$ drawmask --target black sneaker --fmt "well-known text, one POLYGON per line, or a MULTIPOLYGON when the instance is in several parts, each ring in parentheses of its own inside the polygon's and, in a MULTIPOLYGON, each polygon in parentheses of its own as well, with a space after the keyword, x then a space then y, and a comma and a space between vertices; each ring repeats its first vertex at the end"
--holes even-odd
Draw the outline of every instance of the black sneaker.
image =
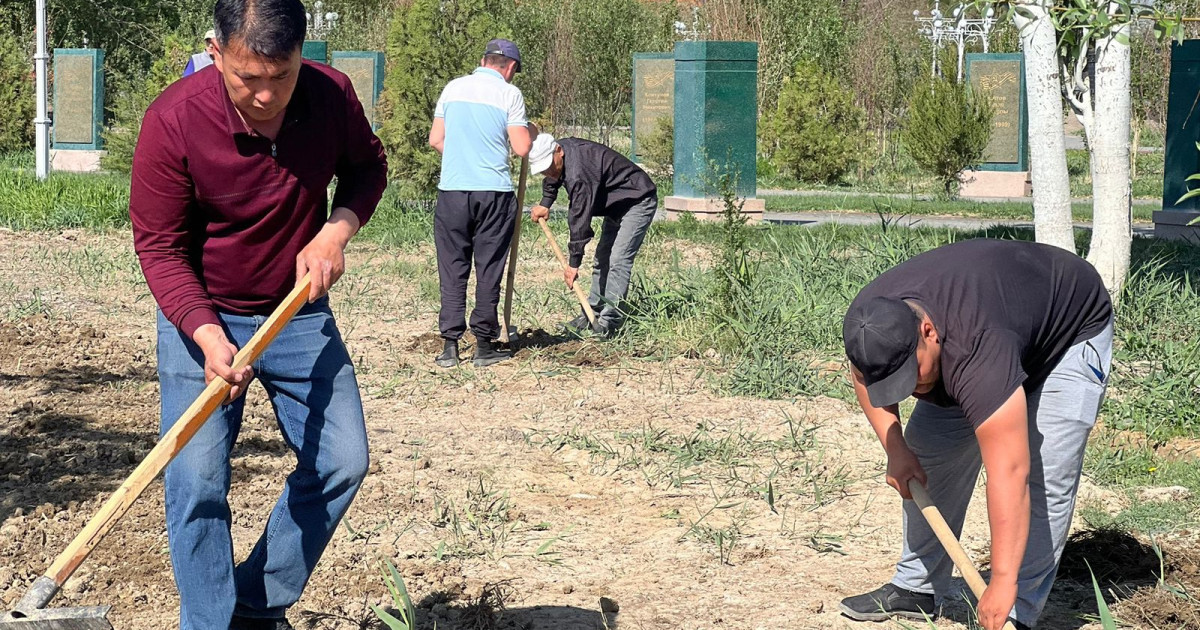
POLYGON ((473 365, 477 367, 482 367, 489 366, 508 359, 512 357, 511 352, 498 349, 495 344, 496 342, 482 339, 478 339, 473 361, 473 365))
POLYGON ((857 621, 883 621, 893 617, 898 617, 917 620, 932 619, 936 617, 934 595, 912 592, 889 583, 871 592, 846 598, 840 602, 840 611, 846 616, 857 621))
POLYGON ((594 335, 602 339, 611 339, 616 333, 619 323, 603 320, 598 318, 595 324, 591 326, 591 330, 594 335))
POLYGON ((580 332, 588 330, 590 323, 586 315, 587 314, 581 314, 569 322, 565 322, 562 327, 572 332, 580 332))
POLYGON ((286 618, 257 618, 234 615, 231 622, 230 630, 295 630, 293 626, 288 622, 286 618))
POLYGON ((457 366, 460 362, 458 344, 457 340, 445 339, 443 352, 435 358, 435 362, 439 367, 448 368, 457 366))

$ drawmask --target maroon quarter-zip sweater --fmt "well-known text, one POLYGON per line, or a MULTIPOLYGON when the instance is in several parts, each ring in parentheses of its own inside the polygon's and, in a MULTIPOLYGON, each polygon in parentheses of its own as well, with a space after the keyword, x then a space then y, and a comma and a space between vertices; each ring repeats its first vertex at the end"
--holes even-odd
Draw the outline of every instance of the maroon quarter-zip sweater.
POLYGON ((158 97, 146 112, 133 160, 130 206, 135 248, 150 289, 165 317, 190 338, 201 324, 219 324, 216 313, 269 314, 295 285, 295 257, 320 231, 329 216, 327 188, 335 174, 338 179, 332 207, 347 207, 364 225, 372 215, 386 185, 387 164, 382 146, 372 131, 348 78, 330 67, 305 61, 276 142, 247 130, 229 98, 221 75, 213 65, 173 84, 158 97))

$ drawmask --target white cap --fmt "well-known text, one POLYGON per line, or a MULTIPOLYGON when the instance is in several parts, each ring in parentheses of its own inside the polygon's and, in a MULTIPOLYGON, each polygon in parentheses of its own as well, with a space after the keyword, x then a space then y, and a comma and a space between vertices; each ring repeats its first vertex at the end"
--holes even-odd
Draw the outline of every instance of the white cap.
POLYGON ((215 39, 215 30, 211 29, 209 29, 204 35, 203 39, 206 41, 211 39, 215 39))
POLYGON ((533 142, 528 156, 530 173, 535 175, 543 172, 551 165, 555 150, 558 146, 553 136, 547 133, 540 133, 533 142))

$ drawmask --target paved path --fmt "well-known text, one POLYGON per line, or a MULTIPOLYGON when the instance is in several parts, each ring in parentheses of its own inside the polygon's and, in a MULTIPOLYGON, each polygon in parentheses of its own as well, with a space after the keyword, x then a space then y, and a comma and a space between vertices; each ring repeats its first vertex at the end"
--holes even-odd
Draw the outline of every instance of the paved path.
MULTIPOLYGON (((823 190, 799 190, 759 188, 757 193, 760 197, 781 196, 816 197, 855 197, 888 198, 895 200, 907 200, 930 201, 934 200, 933 195, 921 194, 887 193, 855 191, 823 190)), ((958 197, 959 201, 986 203, 996 203, 1003 202, 1032 204, 1032 197, 1006 197, 1002 198, 986 197, 958 197)), ((1135 205, 1160 205, 1163 200, 1155 198, 1134 198, 1131 202, 1135 205)), ((1071 199, 1071 203, 1092 203, 1092 197, 1080 197, 1071 199)))
MULTIPOLYGON (((1015 220, 923 215, 897 215, 888 217, 890 224, 899 227, 921 227, 948 228, 967 231, 981 230, 995 226, 1003 226, 1033 229, 1032 221, 1020 219, 1015 220)), ((768 212, 763 215, 764 222, 782 225, 818 225, 824 223, 836 223, 850 225, 881 225, 881 220, 878 215, 865 213, 815 212, 768 212)), ((1155 226, 1151 223, 1134 223, 1134 234, 1140 236, 1153 236, 1155 226)), ((1076 229, 1091 230, 1091 222, 1075 222, 1076 229)))

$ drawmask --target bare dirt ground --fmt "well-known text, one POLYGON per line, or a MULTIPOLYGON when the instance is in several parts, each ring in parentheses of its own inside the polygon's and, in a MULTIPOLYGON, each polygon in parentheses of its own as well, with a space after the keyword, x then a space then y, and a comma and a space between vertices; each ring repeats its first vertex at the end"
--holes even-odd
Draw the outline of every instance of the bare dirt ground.
MULTIPOLYGON (((518 287, 530 286, 516 319, 525 329, 517 358, 485 370, 434 368, 436 314, 430 286, 432 252, 423 249, 400 255, 358 243, 333 301, 363 388, 373 459, 365 485, 290 618, 301 629, 381 628, 367 605, 389 601, 379 571, 381 559, 393 560, 407 582, 424 628, 668 629, 887 628, 892 624, 855 624, 837 614, 839 598, 876 587, 889 577, 900 542, 899 499, 882 481, 883 456, 873 435, 855 410, 837 399, 775 401, 717 396, 710 385, 719 358, 655 360, 620 355, 596 341, 565 340, 544 331, 572 314, 550 262, 522 263, 518 287)), ((9 606, 52 560, 154 443, 158 418, 152 300, 145 288, 125 235, 0 233, 0 598, 9 606)), ((156 483, 70 581, 56 605, 113 604, 110 618, 119 630, 176 628, 177 605, 166 547, 161 485, 156 483)), ((1042 628, 1099 628, 1079 617, 1096 609, 1083 558, 1112 561, 1104 569, 1118 596, 1136 595, 1117 607, 1130 620, 1140 619, 1133 605, 1147 610, 1145 627, 1200 628, 1200 621, 1152 588, 1160 564, 1148 546, 1127 537, 1083 536, 1068 548, 1063 571, 1042 628)), ((252 546, 294 460, 281 439, 262 388, 251 387, 247 418, 234 458, 233 533, 239 558, 252 546)), ((1170 579, 1200 589, 1200 558, 1193 535, 1162 539, 1170 579)), ((987 562, 986 514, 978 496, 962 540, 976 562, 987 562)), ((966 628, 967 606, 951 601, 937 628, 966 628)), ((1089 487, 1089 501, 1117 500, 1111 491, 1089 487)))

